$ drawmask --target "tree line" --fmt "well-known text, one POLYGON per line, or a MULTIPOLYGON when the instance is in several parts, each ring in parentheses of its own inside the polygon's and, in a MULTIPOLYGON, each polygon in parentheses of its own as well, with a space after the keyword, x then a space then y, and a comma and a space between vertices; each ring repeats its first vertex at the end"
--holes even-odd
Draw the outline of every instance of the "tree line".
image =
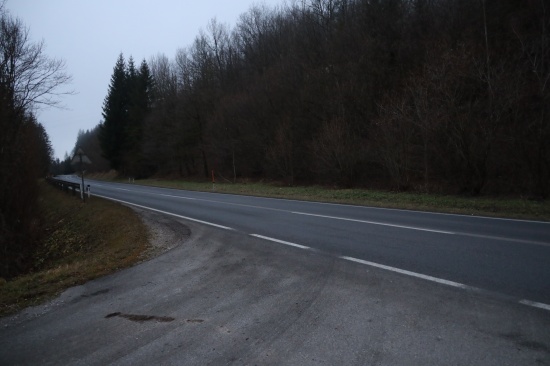
POLYGON ((48 58, 44 53, 44 42, 34 43, 29 40, 29 31, 20 20, 11 16, 4 7, 4 3, 0 1, 0 198, 0 278, 9 278, 32 267, 31 259, 33 251, 40 242, 40 216, 37 203, 38 189, 37 183, 39 177, 45 177, 48 173, 53 153, 49 138, 44 128, 37 120, 33 111, 42 106, 55 106, 59 101, 59 96, 66 93, 60 90, 60 86, 65 84, 71 79, 64 71, 64 61, 48 58))
POLYGON ((550 8, 544 0, 307 0, 275 8, 257 4, 241 15, 233 28, 212 19, 189 46, 179 49, 172 59, 160 53, 136 69, 131 58, 128 64, 120 54, 103 108, 103 119, 97 131, 103 154, 120 173, 140 177, 157 175, 186 177, 209 176, 212 169, 229 180, 244 178, 280 180, 288 184, 317 183, 405 190, 475 194, 518 194, 545 199, 550 191, 550 135, 549 110, 550 8))

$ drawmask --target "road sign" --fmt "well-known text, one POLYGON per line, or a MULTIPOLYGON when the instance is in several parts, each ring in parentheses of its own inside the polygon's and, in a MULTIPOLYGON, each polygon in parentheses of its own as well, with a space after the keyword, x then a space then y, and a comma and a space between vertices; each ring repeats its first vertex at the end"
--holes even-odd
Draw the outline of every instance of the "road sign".
POLYGON ((91 160, 86 156, 81 148, 79 148, 73 157, 71 161, 71 163, 72 165, 80 163, 92 164, 91 160))

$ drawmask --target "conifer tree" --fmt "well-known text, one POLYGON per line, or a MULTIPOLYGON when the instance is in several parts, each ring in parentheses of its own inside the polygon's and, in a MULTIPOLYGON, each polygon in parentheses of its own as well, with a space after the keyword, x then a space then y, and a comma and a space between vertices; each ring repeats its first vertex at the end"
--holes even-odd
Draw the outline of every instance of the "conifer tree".
POLYGON ((125 166, 130 174, 137 177, 144 175, 144 165, 142 153, 143 139, 143 126, 144 120, 151 108, 151 101, 152 77, 148 67, 147 63, 143 60, 138 71, 134 68, 133 60, 130 59, 127 78, 128 82, 129 101, 128 106, 128 123, 126 129, 126 153, 124 161, 125 166))
POLYGON ((154 81, 151 72, 147 63, 144 59, 140 66, 138 77, 138 82, 139 100, 145 111, 148 112, 151 110, 152 106, 153 95, 152 94, 154 81))
POLYGON ((128 81, 126 65, 123 54, 119 54, 111 79, 108 92, 103 105, 103 121, 100 128, 100 143, 104 156, 111 163, 111 168, 116 169, 122 168, 124 151, 126 146, 125 139, 126 130, 128 122, 128 105, 129 101, 128 94, 128 81))
POLYGON ((114 68, 109 88, 103 107, 103 121, 100 126, 100 132, 99 136, 101 148, 104 156, 110 162, 111 168, 120 170, 126 174, 136 177, 143 176, 143 159, 142 155, 143 135, 143 122, 146 116, 150 112, 152 105, 152 94, 153 79, 147 63, 143 60, 138 70, 131 55, 127 65, 121 53, 114 68))

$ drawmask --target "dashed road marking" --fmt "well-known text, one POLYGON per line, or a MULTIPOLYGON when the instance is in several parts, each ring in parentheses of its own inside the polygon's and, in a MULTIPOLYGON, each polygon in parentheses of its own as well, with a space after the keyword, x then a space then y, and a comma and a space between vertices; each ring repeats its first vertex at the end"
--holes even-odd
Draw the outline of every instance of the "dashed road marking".
POLYGON ((257 234, 248 234, 251 236, 259 238, 266 240, 271 241, 282 244, 295 247, 302 249, 310 249, 310 247, 309 247, 294 243, 273 238, 264 236, 257 234))
POLYGON ((438 278, 431 276, 418 273, 393 267, 372 262, 356 258, 344 256, 340 256, 340 258, 350 261, 367 265, 373 267, 379 268, 409 276, 415 277, 434 282, 446 285, 469 290, 474 290, 479 291, 477 288, 460 283, 443 279, 438 278))
MULTIPOLYGON (((394 272, 402 274, 409 276, 418 278, 441 284, 463 289, 478 292, 490 292, 485 290, 471 286, 460 283, 439 278, 414 272, 372 262, 356 258, 344 256, 340 256, 340 258, 346 260, 394 272)), ((538 302, 527 300, 519 300, 518 302, 521 304, 541 309, 550 311, 550 305, 538 302)))
POLYGON ((307 213, 301 212, 291 212, 294 214, 323 218, 340 220, 347 221, 362 223, 392 227, 406 229, 422 231, 452 235, 456 234, 455 232, 439 230, 410 226, 392 224, 381 222, 365 220, 354 219, 334 216, 330 216, 314 214, 307 213))
POLYGON ((550 311, 550 305, 542 303, 532 301, 528 300, 520 300, 519 303, 525 305, 542 309, 550 311))

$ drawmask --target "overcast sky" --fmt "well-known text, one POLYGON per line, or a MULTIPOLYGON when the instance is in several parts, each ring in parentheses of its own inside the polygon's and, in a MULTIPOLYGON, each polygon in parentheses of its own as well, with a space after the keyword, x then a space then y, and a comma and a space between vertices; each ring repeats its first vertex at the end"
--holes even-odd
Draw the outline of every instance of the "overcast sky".
POLYGON ((162 53, 173 59, 177 49, 190 46, 201 28, 205 29, 209 20, 216 17, 219 22, 228 24, 232 29, 240 14, 249 10, 253 4, 265 3, 270 8, 282 4, 284 0, 153 0, 7 0, 6 7, 13 16, 20 18, 29 29, 32 41, 45 40, 45 53, 48 57, 65 59, 68 73, 74 78, 71 87, 77 95, 63 97, 62 102, 66 109, 49 109, 37 111, 38 121, 45 126, 55 151, 55 157, 62 159, 65 153, 71 153, 79 130, 87 130, 96 126, 101 120, 102 104, 107 92, 110 79, 118 55, 122 52, 127 60, 131 54, 138 66, 141 60, 162 53))

